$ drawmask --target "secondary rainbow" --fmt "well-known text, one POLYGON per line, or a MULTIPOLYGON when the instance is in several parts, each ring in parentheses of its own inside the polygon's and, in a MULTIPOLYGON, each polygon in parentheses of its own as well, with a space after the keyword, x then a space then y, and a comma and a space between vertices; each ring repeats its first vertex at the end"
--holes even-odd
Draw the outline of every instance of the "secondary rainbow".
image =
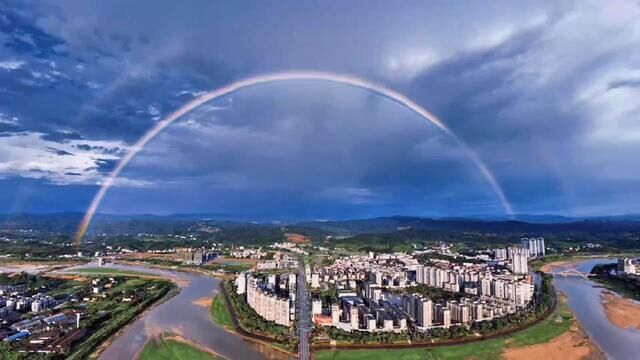
POLYGON ((84 236, 102 200, 119 175, 131 160, 152 140, 167 127, 183 116, 202 105, 217 98, 228 95, 244 88, 266 83, 299 80, 326 81, 361 88, 372 92, 389 99, 411 110, 440 129, 454 140, 476 166, 496 194, 505 211, 509 215, 513 215, 513 210, 503 190, 493 174, 476 153, 453 132, 437 117, 401 93, 381 85, 354 76, 327 72, 309 71, 293 71, 264 74, 237 81, 223 87, 212 90, 194 99, 161 120, 135 143, 118 163, 98 190, 85 214, 76 234, 76 243, 80 242, 84 236))

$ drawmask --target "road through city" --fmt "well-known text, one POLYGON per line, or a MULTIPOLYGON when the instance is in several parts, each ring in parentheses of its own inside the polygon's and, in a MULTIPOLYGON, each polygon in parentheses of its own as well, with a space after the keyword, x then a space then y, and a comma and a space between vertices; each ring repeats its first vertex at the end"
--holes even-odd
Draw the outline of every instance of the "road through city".
POLYGON ((298 321, 299 341, 299 354, 301 360, 310 360, 309 341, 309 336, 311 324, 310 319, 309 304, 307 292, 305 268, 304 259, 301 257, 299 261, 298 292, 298 299, 299 317, 298 321))

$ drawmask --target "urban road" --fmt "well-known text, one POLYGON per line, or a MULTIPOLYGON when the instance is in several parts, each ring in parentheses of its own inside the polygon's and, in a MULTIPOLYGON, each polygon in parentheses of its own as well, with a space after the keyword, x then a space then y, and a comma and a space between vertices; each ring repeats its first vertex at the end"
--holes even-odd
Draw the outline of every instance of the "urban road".
POLYGON ((308 300, 306 279, 304 259, 301 257, 299 261, 298 292, 298 299, 299 317, 298 321, 299 341, 299 359, 304 360, 310 360, 309 339, 310 328, 311 326, 309 304, 308 300))

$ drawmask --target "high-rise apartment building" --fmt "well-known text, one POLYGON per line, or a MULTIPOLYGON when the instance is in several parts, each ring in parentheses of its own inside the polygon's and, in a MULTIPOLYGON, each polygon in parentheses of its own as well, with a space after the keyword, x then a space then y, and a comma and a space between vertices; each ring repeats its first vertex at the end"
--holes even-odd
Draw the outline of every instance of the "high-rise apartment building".
POLYGON ((528 263, 529 251, 525 249, 517 248, 509 248, 509 250, 511 261, 511 269, 514 274, 522 275, 528 273, 528 263))
POLYGON ((521 238, 521 245, 523 249, 527 249, 531 258, 541 257, 545 257, 545 245, 543 236, 536 238, 521 238))
POLYGON ((290 309, 291 303, 289 298, 283 297, 279 297, 272 292, 266 289, 266 286, 259 284, 258 279, 249 276, 247 282, 246 288, 247 304, 260 316, 269 321, 273 321, 277 324, 285 326, 290 326, 291 324, 290 309))

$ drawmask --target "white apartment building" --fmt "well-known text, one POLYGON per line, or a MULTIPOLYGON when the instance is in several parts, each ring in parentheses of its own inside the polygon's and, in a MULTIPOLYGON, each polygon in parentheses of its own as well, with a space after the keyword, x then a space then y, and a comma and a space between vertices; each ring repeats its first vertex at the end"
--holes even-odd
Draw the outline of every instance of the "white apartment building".
POLYGON ((515 248, 509 248, 509 252, 511 260, 511 269, 513 273, 519 275, 523 275, 528 273, 528 262, 529 252, 527 249, 515 248))
POLYGON ((277 324, 285 326, 291 326, 290 313, 290 300, 287 298, 280 298, 268 291, 264 290, 259 286, 258 279, 249 276, 246 289, 247 303, 260 316, 264 318, 268 321, 273 321, 277 324))
POLYGON ((536 238, 521 238, 521 245, 523 249, 527 249, 531 258, 541 257, 545 257, 545 245, 543 236, 536 238))

